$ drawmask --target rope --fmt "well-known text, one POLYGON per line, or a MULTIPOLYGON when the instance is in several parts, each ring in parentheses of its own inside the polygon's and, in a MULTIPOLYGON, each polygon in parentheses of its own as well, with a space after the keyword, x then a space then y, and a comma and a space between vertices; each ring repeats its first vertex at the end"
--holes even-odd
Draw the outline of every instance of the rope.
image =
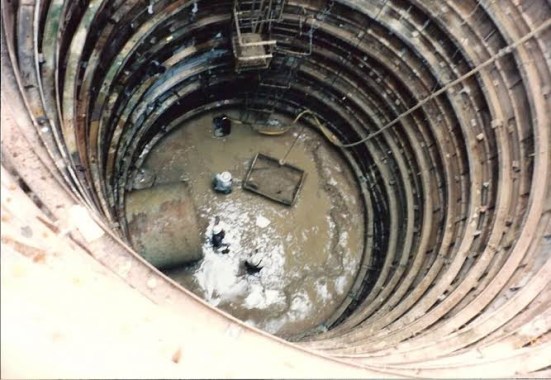
POLYGON ((494 62, 498 59, 510 53, 521 44, 547 28, 551 25, 551 19, 545 22, 535 29, 518 40, 502 49, 494 56, 446 85, 440 89, 419 102, 419 103, 401 114, 393 120, 389 122, 377 131, 360 140, 353 143, 342 145, 343 148, 350 148, 361 144, 375 137, 394 125, 399 121, 423 106, 429 101, 444 93, 450 88, 458 84, 477 73, 494 62))
MULTIPOLYGON (((364 138, 352 143, 344 144, 337 139, 338 138, 326 129, 321 123, 314 113, 307 109, 299 114, 292 123, 294 124, 306 114, 310 114, 313 118, 316 124, 320 130, 331 143, 341 148, 350 148, 362 144, 384 132, 384 131, 397 124, 398 122, 438 96, 444 93, 449 89, 477 73, 497 60, 510 53, 520 45, 539 33, 551 26, 551 19, 543 23, 538 27, 514 42, 501 49, 498 53, 491 58, 477 66, 465 74, 450 82, 439 90, 433 93, 417 103, 417 104, 401 114, 393 120, 389 122, 377 131, 370 134, 364 138)), ((284 161, 300 136, 303 130, 296 138, 291 147, 280 163, 284 161)))
MULTIPOLYGON (((295 125, 301 118, 307 114, 312 116, 317 126, 327 139, 333 144, 341 148, 345 147, 333 134, 324 127, 315 114, 309 109, 305 109, 292 121, 291 127, 295 125)), ((283 157, 279 162, 280 165, 284 165, 288 156, 301 136, 306 126, 303 124, 299 132, 295 138, 291 146, 283 157)))
MULTIPOLYGON (((424 105, 431 100, 444 93, 449 89, 477 73, 500 58, 510 53, 521 44, 551 26, 551 19, 543 23, 538 27, 514 42, 501 49, 498 53, 491 58, 477 66, 465 74, 450 82, 439 90, 433 93, 417 103, 417 104, 401 114, 393 120, 389 122, 377 131, 353 143, 344 144, 321 123, 317 117, 311 110, 307 109, 298 114, 289 127, 285 129, 280 133, 264 133, 270 135, 281 134, 285 133, 291 128, 303 117, 308 114, 311 115, 316 125, 325 137, 334 145, 341 148, 350 148, 364 143, 382 133, 389 128, 397 124, 397 122, 409 115, 424 105)), ((302 125, 300 130, 287 152, 279 162, 283 166, 286 160, 289 155, 304 131, 305 125, 302 125)), ((245 123, 240 120, 234 119, 229 119, 239 124, 248 124, 259 133, 263 133, 257 129, 250 123, 245 123)))

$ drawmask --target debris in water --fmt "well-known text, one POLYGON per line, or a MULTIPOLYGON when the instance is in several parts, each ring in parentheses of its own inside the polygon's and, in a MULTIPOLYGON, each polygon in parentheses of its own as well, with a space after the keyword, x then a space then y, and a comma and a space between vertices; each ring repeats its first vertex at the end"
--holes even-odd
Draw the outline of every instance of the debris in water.
POLYGON ((270 220, 261 215, 258 215, 256 219, 256 225, 261 228, 265 228, 266 227, 271 223, 270 220))
POLYGON ((261 262, 257 263, 254 263, 248 260, 244 261, 244 264, 247 274, 252 275, 257 273, 261 271, 263 267, 259 264, 261 264, 261 262))

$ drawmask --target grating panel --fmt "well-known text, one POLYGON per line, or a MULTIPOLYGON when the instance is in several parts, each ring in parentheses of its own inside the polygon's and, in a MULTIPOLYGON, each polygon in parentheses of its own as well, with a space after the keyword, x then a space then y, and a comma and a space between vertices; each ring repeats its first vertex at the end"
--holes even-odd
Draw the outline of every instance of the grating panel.
POLYGON ((296 201, 297 197, 306 175, 303 170, 287 163, 281 165, 279 160, 263 154, 258 153, 253 160, 243 183, 243 188, 285 205, 292 206, 296 201))

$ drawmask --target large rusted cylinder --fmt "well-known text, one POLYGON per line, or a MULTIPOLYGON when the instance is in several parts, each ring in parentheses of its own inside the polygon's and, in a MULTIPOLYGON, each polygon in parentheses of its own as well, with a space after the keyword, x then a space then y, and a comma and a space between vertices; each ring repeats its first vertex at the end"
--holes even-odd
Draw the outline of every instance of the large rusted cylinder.
POLYGON ((162 269, 168 269, 184 265, 188 265, 200 260, 203 256, 201 249, 202 243, 201 239, 202 233, 197 221, 195 208, 184 184, 170 184, 134 191, 129 194, 126 201, 126 216, 132 245, 145 259, 156 267, 162 269), (178 225, 170 222, 176 217, 181 221, 178 225), (179 228, 183 225, 184 229, 179 228))

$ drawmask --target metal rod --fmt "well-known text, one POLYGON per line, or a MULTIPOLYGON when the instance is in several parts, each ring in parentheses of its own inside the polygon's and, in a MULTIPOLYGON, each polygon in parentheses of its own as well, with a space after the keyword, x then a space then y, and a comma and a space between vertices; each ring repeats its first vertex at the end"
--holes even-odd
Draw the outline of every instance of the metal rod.
POLYGON ((510 53, 520 45, 539 33, 551 26, 551 19, 545 22, 513 43, 510 44, 502 49, 494 56, 471 70, 465 74, 452 81, 440 89, 419 102, 418 104, 412 107, 382 127, 377 131, 358 141, 348 144, 343 144, 342 147, 347 148, 353 147, 361 144, 375 137, 394 125, 399 121, 423 106, 429 101, 446 92, 450 88, 458 84, 477 73, 500 58, 510 53))

